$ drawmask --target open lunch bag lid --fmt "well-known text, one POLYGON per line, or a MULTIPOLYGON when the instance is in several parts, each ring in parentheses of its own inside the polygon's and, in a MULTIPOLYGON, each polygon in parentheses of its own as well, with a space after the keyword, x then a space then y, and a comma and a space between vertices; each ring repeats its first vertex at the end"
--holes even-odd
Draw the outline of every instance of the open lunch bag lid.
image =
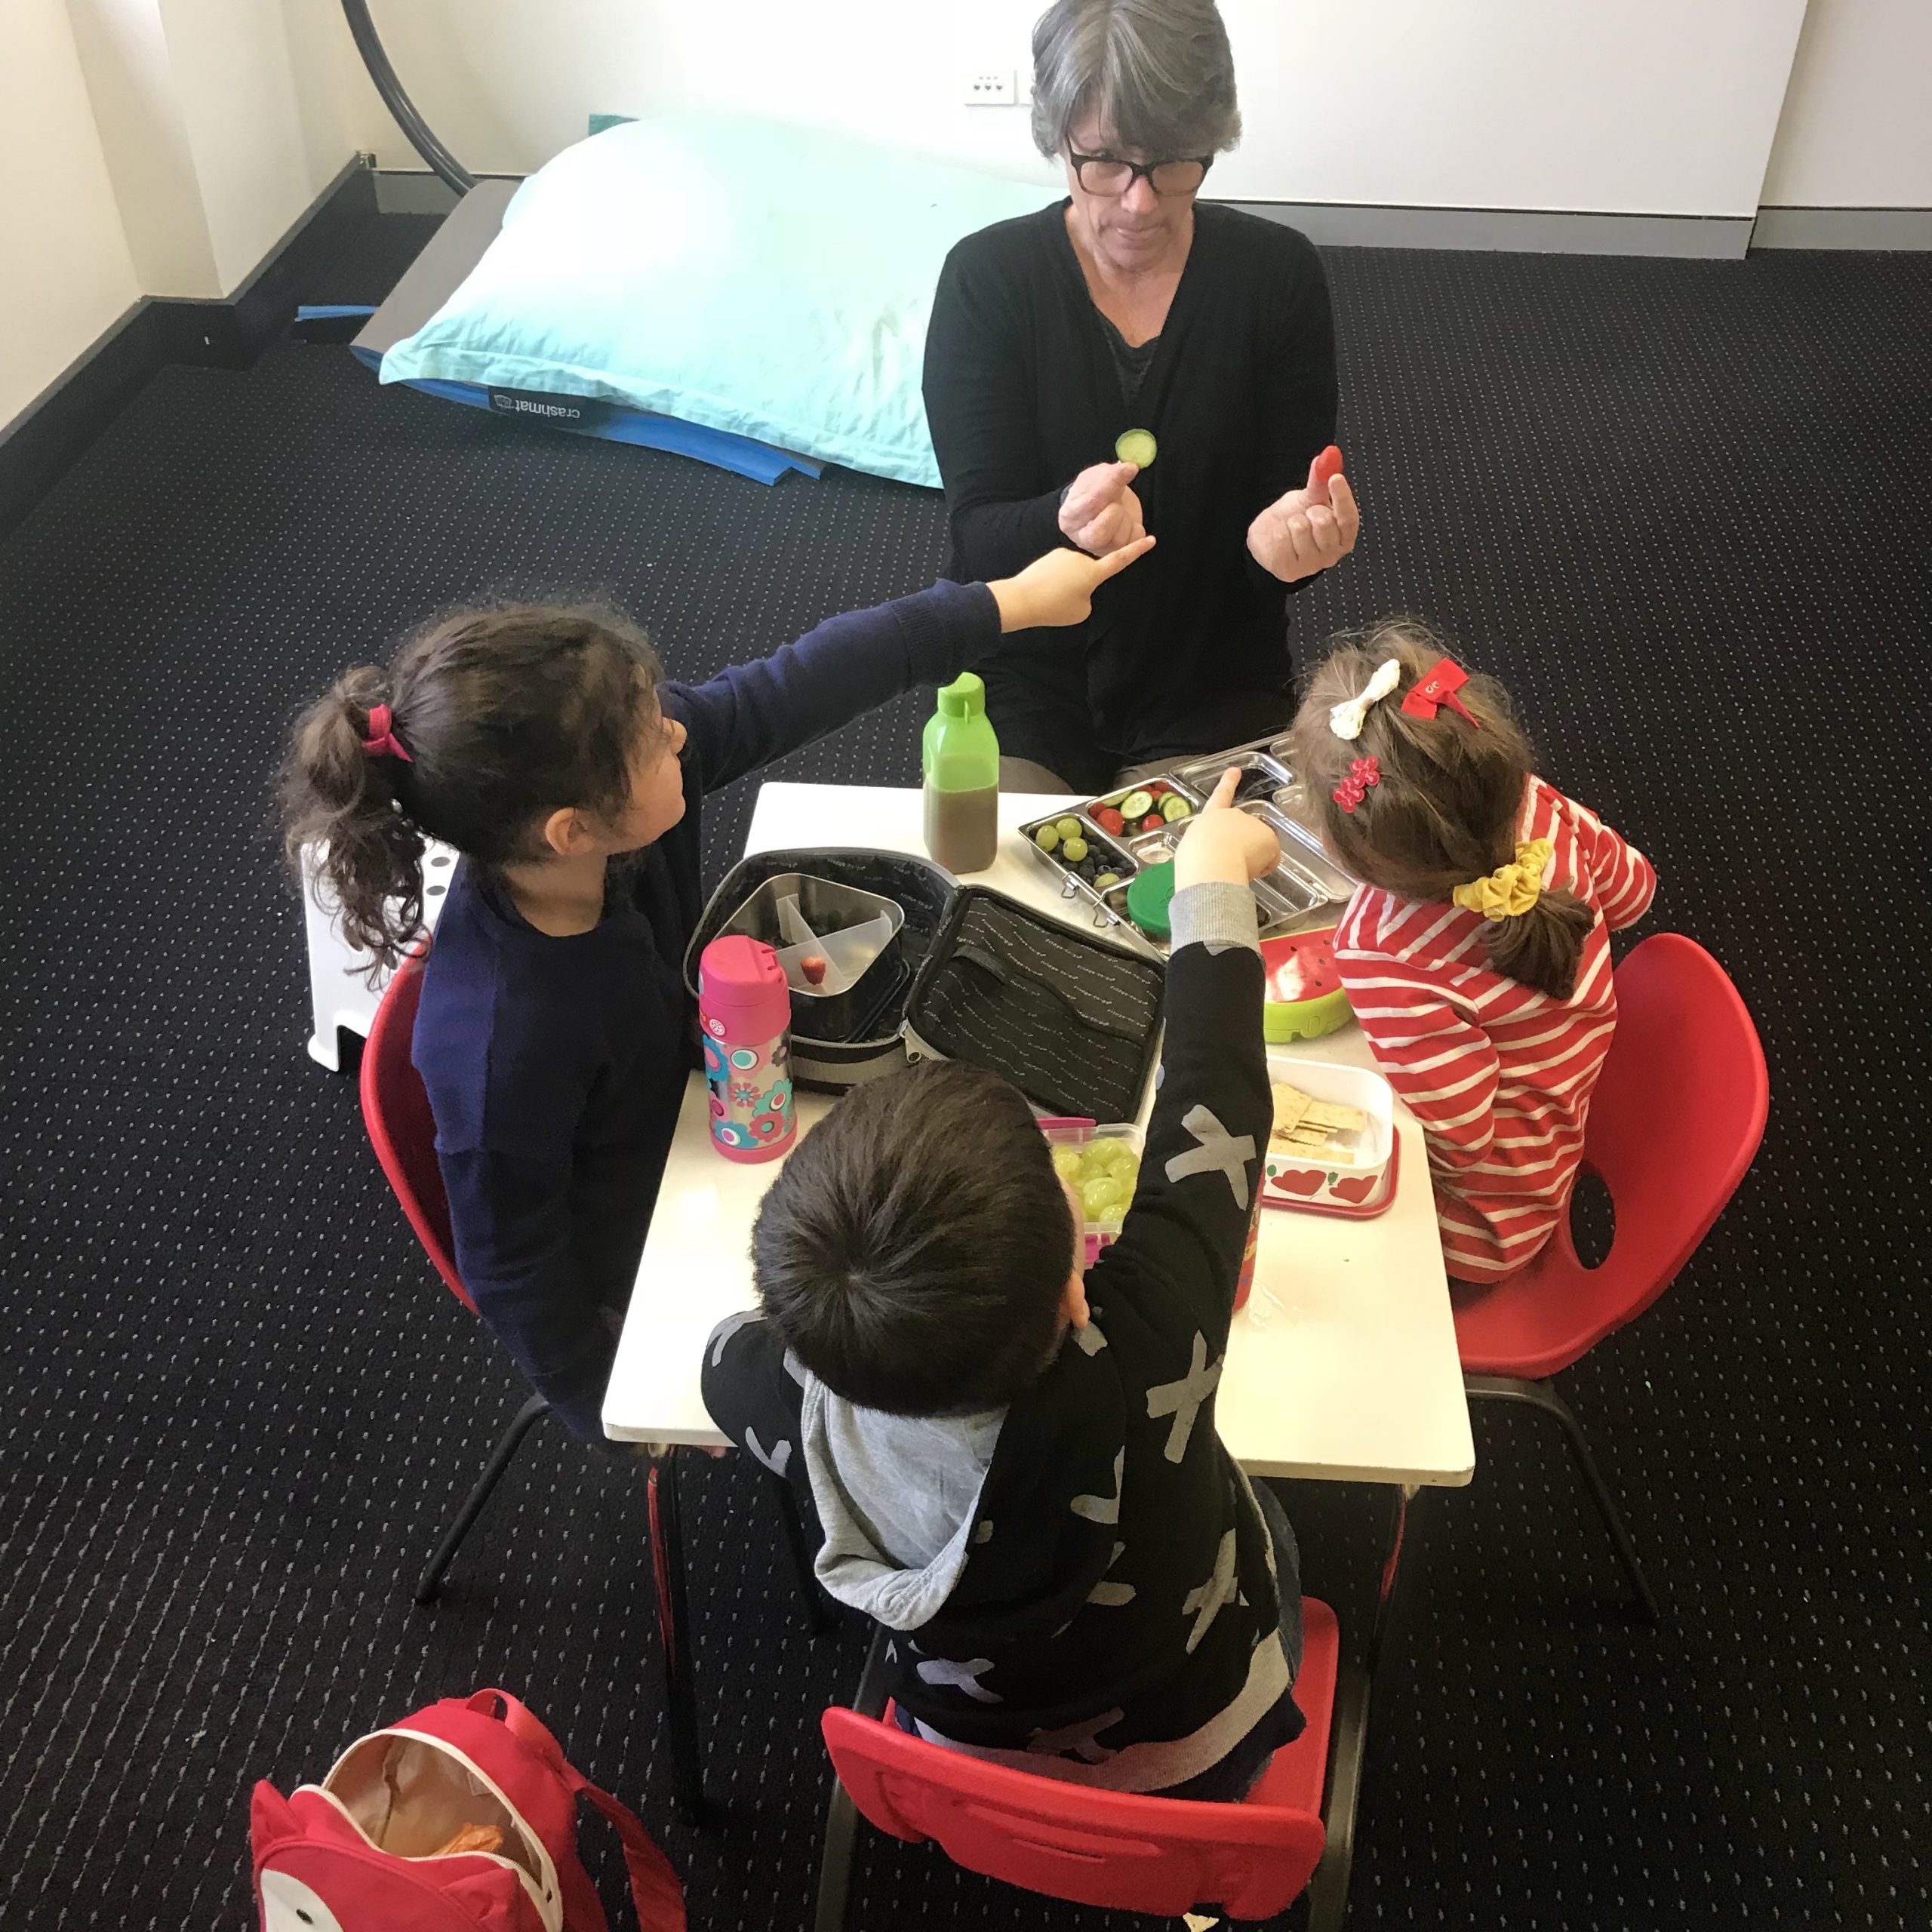
POLYGON ((685 958, 687 989, 696 1000, 701 953, 764 880, 792 872, 813 875, 897 900, 906 915, 896 957, 875 969, 886 974, 877 1004, 851 1015, 857 1038, 814 1038, 820 1004, 793 993, 792 1077, 806 1086, 840 1091, 925 1057, 958 1059, 1001 1073, 1044 1113, 1122 1121, 1137 1114, 1158 1039, 1164 968, 1160 960, 1093 937, 986 887, 961 885, 949 872, 918 856, 858 848, 786 849, 754 854, 740 861, 710 897, 685 958))

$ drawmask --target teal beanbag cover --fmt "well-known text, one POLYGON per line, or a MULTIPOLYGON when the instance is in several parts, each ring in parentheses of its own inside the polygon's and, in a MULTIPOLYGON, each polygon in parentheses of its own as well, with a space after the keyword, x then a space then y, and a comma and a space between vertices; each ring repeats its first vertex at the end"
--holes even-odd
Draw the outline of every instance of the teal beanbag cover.
POLYGON ((869 148, 834 137, 731 117, 678 113, 617 126, 566 150, 523 184, 506 208, 500 236, 441 311, 383 358, 383 382, 438 380, 609 400, 748 437, 875 475, 936 488, 940 481, 920 395, 921 368, 932 294, 946 254, 957 240, 982 226, 1043 207, 1057 192, 869 148))

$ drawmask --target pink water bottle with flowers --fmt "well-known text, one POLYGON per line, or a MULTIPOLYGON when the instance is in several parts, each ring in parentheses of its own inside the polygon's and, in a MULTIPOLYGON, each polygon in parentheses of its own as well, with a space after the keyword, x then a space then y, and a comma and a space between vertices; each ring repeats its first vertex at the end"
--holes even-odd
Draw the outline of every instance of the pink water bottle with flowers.
POLYGON ((713 1146, 728 1160, 754 1163, 774 1158, 788 1150, 796 1131, 789 1063, 790 992, 774 948, 746 935, 733 934, 711 942, 700 956, 699 1009, 713 1146))

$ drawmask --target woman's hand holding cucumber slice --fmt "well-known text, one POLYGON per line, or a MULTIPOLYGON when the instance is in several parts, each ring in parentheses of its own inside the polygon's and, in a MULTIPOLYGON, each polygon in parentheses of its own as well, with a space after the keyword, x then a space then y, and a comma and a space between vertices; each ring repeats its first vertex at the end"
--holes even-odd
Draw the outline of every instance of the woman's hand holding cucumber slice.
POLYGON ((1058 522, 1063 534, 1089 555, 1105 555, 1136 541, 1145 533, 1141 503, 1131 485, 1140 466, 1134 462, 1117 461, 1092 465, 1076 476, 1060 508, 1058 522))

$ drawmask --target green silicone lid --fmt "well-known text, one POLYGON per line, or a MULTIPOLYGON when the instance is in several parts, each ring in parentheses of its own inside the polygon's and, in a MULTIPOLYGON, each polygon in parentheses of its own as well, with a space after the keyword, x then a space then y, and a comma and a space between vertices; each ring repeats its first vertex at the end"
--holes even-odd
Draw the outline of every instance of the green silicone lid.
POLYGON ((946 716, 960 718, 983 715, 985 703, 985 687, 980 677, 970 672, 963 674, 953 682, 939 689, 937 694, 938 710, 946 716))
POLYGON ((1127 898, 1128 915, 1134 924, 1151 937, 1166 938, 1170 934, 1170 907, 1174 890, 1174 867, 1171 860, 1144 867, 1129 884, 1127 898))

